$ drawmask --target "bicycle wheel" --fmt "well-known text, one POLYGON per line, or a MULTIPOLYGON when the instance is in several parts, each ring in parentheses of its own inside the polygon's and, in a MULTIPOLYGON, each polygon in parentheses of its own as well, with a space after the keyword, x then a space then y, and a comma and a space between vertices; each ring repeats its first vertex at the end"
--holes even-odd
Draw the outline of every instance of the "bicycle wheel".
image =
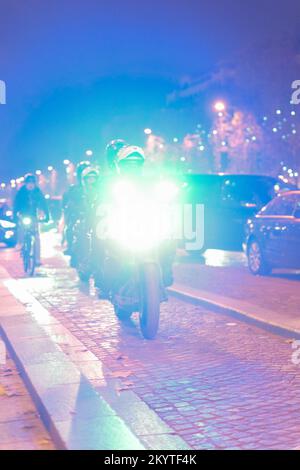
POLYGON ((34 236, 31 235, 26 238, 24 242, 23 253, 23 262, 24 270, 26 274, 32 277, 34 274, 36 265, 35 252, 35 241, 34 236))

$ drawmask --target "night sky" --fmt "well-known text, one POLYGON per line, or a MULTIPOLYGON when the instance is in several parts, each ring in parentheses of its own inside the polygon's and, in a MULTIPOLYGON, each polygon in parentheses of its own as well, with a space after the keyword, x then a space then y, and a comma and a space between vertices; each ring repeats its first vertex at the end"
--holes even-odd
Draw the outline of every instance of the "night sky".
POLYGON ((211 71, 220 61, 229 60, 237 53, 249 47, 254 41, 258 44, 279 37, 283 33, 293 34, 300 22, 300 6, 297 0, 276 1, 264 0, 247 2, 235 0, 152 0, 113 0, 108 3, 100 0, 0 0, 0 79, 5 80, 7 87, 7 105, 0 105, 0 175, 18 176, 36 165, 54 164, 68 157, 79 159, 87 148, 94 148, 99 155, 107 138, 126 137, 138 141, 143 138, 143 128, 159 126, 166 132, 171 132, 171 126, 181 126, 184 132, 184 118, 178 111, 178 120, 166 118, 166 95, 178 88, 183 81, 194 80, 211 71))

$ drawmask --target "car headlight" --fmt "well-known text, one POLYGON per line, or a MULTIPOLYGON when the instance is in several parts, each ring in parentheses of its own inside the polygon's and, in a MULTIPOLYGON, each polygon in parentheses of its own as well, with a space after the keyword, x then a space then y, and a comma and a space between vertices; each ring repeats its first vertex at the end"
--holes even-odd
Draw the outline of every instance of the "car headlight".
POLYGON ((16 227, 16 224, 12 222, 4 220, 0 220, 0 226, 5 229, 11 229, 16 227))
POLYGON ((7 241, 8 240, 14 236, 15 234, 15 232, 11 230, 7 230, 5 233, 4 237, 7 241))

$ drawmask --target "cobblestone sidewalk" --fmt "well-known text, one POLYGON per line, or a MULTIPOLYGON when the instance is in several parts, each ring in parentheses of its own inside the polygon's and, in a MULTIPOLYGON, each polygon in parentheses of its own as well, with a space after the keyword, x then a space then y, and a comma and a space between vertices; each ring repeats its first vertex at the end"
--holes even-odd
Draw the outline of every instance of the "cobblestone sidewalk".
MULTIPOLYGON (((35 407, 13 361, 6 352, 5 362, 4 355, 0 354, 0 450, 53 450, 54 448, 48 433, 44 427, 38 415, 35 407)), ((0 348, 1 352, 5 349, 0 335, 0 348)))

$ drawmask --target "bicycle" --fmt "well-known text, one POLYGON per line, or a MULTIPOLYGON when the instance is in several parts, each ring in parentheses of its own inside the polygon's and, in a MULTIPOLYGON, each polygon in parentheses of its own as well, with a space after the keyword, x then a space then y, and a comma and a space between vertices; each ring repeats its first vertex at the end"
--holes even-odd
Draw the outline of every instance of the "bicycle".
POLYGON ((26 217, 21 217, 21 221, 23 233, 23 242, 21 250, 21 256, 23 260, 23 264, 24 272, 31 277, 34 275, 37 264, 37 244, 38 222, 42 222, 46 219, 38 220, 31 217, 25 216, 26 217))

